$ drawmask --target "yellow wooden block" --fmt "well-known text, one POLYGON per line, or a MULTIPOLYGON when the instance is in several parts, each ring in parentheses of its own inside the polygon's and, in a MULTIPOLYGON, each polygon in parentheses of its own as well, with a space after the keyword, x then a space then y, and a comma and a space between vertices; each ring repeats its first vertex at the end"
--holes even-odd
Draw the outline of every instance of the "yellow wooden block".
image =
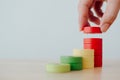
POLYGON ((84 62, 90 62, 88 61, 93 62, 94 62, 94 56, 89 56, 91 57, 85 57, 81 58, 84 60, 82 60, 84 64, 84 62))
POLYGON ((83 64, 83 69, 87 69, 94 68, 94 55, 92 56, 82 56, 83 58, 82 62, 83 64))
POLYGON ((81 57, 88 58, 94 58, 94 55, 89 56, 85 55, 81 55, 81 57))
POLYGON ((73 56, 80 56, 81 58, 81 50, 79 49, 73 49, 73 56))
POLYGON ((83 69, 87 69, 94 68, 94 61, 91 61, 87 62, 83 62, 83 69))
POLYGON ((83 65, 83 69, 87 69, 94 68, 94 49, 80 49, 82 50, 78 49, 74 49, 73 52, 73 56, 81 56, 83 60, 82 61, 83 65))
POLYGON ((94 56, 94 49, 82 49, 80 52, 82 56, 94 56))
POLYGON ((73 56, 93 56, 94 54, 94 49, 80 49, 82 50, 78 49, 73 49, 73 56))

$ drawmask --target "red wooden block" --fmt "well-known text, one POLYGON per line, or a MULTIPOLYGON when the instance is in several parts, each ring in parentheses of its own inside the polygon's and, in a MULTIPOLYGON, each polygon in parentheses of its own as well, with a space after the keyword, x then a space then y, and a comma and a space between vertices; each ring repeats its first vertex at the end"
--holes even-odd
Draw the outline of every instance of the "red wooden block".
POLYGON ((99 50, 95 49, 94 51, 94 55, 97 56, 102 56, 102 50, 99 50))
POLYGON ((102 56, 94 56, 94 60, 97 61, 101 61, 102 60, 102 56))
POLYGON ((102 56, 94 56, 94 67, 102 67, 102 56))
POLYGON ((84 49, 94 49, 94 55, 99 55, 100 56, 101 55, 102 57, 102 44, 97 45, 91 44, 84 44, 84 49))
MULTIPOLYGON (((102 56, 102 48, 101 50, 95 49, 94 50, 94 56, 102 56)), ((83 48, 86 49, 91 49, 89 48, 83 48)))
POLYGON ((87 43, 94 44, 102 44, 102 38, 84 38, 83 43, 87 43))
POLYGON ((94 62, 94 67, 102 67, 102 61, 98 62, 94 62))
POLYGON ((97 49, 102 50, 102 44, 84 44, 84 48, 87 49, 97 49))
POLYGON ((102 67, 102 61, 100 62, 96 62, 94 63, 94 67, 102 67))
POLYGON ((93 27, 89 26, 88 27, 84 27, 84 30, 83 30, 85 34, 89 34, 87 33, 92 34, 97 34, 95 33, 99 34, 97 33, 102 33, 100 27, 95 27, 91 26, 93 27))

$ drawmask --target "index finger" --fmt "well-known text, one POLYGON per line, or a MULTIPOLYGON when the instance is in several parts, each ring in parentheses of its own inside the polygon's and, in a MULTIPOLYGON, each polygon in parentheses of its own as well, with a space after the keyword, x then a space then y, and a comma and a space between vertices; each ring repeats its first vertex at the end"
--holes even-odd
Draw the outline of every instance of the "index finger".
POLYGON ((89 15, 89 10, 93 1, 94 0, 80 0, 79 5, 79 9, 78 7, 79 11, 79 22, 80 30, 82 31, 85 26, 89 26, 90 25, 88 21, 89 15))

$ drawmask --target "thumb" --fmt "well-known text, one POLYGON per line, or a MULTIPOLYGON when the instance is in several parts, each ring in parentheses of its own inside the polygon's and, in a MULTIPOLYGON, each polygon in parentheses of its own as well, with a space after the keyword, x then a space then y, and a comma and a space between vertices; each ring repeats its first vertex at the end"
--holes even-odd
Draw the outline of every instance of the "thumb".
POLYGON ((120 0, 114 0, 116 1, 112 0, 108 0, 107 5, 107 7, 105 12, 101 20, 101 25, 100 23, 101 27, 101 31, 103 32, 106 32, 109 28, 116 18, 120 8, 120 0))

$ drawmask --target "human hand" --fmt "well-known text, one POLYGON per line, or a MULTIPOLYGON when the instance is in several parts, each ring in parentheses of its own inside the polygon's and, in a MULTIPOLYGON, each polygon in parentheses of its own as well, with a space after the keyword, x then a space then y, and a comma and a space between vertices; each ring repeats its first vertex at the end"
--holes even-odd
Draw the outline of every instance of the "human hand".
POLYGON ((107 0, 107 4, 105 12, 103 13, 101 8, 104 1, 105 0, 80 0, 79 3, 78 10, 79 8, 79 18, 80 30, 82 31, 84 27, 89 26, 90 26, 89 20, 90 21, 98 25, 100 25, 101 29, 102 32, 106 32, 111 25, 114 21, 116 18, 120 8, 120 0, 107 0), (91 9, 93 9, 97 16, 94 16, 94 15, 91 9), (101 21, 100 19, 101 17, 101 21))

